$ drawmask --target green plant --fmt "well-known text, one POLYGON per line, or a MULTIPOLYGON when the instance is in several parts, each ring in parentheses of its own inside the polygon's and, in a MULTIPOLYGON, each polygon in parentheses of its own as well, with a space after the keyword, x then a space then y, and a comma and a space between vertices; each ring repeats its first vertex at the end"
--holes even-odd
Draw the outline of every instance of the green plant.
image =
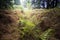
POLYGON ((50 28, 43 32, 42 31, 42 30, 37 27, 36 24, 35 24, 27 19, 26 19, 22 17, 21 16, 20 20, 22 27, 21 27, 23 30, 22 29, 23 35, 22 39, 24 40, 27 39, 25 40, 29 39, 25 37, 29 37, 30 39, 28 40, 31 40, 31 36, 34 40, 48 40, 52 33, 53 33, 53 29, 50 29, 50 28))
POLYGON ((48 40, 48 39, 51 35, 53 33, 53 29, 49 29, 47 30, 40 35, 40 38, 43 40, 48 40))
POLYGON ((25 32, 29 31, 35 28, 35 24, 32 24, 34 23, 28 20, 23 19, 22 21, 22 19, 20 20, 22 25, 23 25, 25 26, 21 28, 23 28, 25 32))

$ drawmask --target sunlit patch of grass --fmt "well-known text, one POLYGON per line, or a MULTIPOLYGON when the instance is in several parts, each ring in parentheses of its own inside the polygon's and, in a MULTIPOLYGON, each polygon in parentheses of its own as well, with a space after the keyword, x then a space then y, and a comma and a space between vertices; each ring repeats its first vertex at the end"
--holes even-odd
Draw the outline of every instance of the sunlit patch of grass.
POLYGON ((53 9, 48 9, 50 10, 46 9, 35 9, 31 10, 33 9, 27 9, 29 10, 24 10, 24 13, 27 19, 35 23, 36 24, 38 24, 40 21, 41 17, 51 10, 53 9))
POLYGON ((38 14, 42 14, 46 12, 48 12, 48 10, 46 9, 32 9, 34 10, 30 9, 26 10, 25 8, 24 12, 27 17, 30 18, 35 15, 38 14))

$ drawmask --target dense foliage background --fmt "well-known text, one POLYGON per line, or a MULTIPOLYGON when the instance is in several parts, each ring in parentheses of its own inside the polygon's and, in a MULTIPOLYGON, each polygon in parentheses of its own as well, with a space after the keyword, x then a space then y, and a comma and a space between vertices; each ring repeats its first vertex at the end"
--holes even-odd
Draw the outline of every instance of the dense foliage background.
POLYGON ((13 6, 12 0, 0 0, 0 9, 6 9, 14 7, 13 6))

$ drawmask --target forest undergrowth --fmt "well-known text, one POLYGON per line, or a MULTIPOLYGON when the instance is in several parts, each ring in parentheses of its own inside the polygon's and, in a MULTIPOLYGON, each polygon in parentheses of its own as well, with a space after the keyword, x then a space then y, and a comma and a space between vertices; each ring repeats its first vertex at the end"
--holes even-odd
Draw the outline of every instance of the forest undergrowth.
POLYGON ((0 11, 0 40, 60 40, 60 30, 59 32, 60 28, 60 9, 58 8, 55 8, 51 9, 40 9, 26 10, 16 10, 12 11, 12 10, 7 11, 6 9, 6 11, 4 10, 5 11, 1 10, 0 11))
POLYGON ((27 12, 25 11, 25 12, 23 11, 22 15, 20 16, 20 23, 19 24, 20 24, 20 30, 21 30, 22 34, 21 34, 22 37, 21 37, 21 40, 60 40, 59 38, 60 38, 60 34, 59 33, 60 33, 59 29, 60 30, 59 24, 60 25, 59 19, 60 20, 60 13, 59 12, 60 12, 60 10, 55 8, 54 9, 48 9, 48 10, 47 9, 34 9, 34 10, 27 11, 27 12), (59 36, 58 36, 59 35, 59 36))

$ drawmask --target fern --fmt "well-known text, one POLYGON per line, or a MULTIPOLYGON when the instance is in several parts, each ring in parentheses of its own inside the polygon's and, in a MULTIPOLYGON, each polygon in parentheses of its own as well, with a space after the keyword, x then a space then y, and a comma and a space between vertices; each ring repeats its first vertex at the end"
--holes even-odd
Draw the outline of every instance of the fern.
POLYGON ((51 36, 53 29, 49 29, 47 30, 40 35, 40 38, 43 40, 49 40, 47 39, 51 36))

